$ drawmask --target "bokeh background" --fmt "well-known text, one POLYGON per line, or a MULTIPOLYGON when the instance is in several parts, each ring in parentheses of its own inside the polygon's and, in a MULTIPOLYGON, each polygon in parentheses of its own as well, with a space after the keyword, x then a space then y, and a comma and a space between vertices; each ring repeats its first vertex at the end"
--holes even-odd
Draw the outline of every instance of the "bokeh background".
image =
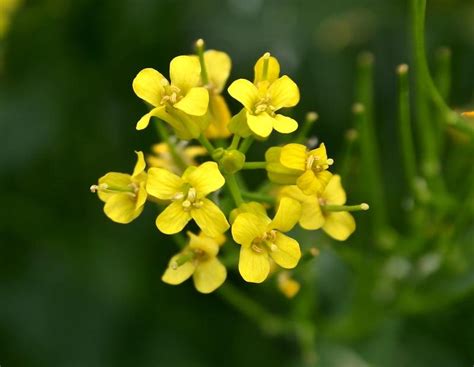
MULTIPOLYGON (((204 37, 209 48, 227 51, 233 59, 232 79, 239 77, 251 78, 254 61, 267 50, 279 58, 284 73, 291 75, 301 89, 302 99, 295 113, 298 118, 313 109, 321 115, 313 133, 325 141, 336 158, 344 151, 344 132, 351 127, 351 106, 354 100, 355 64, 359 51, 372 50, 376 59, 376 125, 390 218, 395 225, 403 226, 400 155, 396 135, 396 81, 394 71, 398 64, 410 61, 407 2, 399 0, 322 1, 216 0, 182 1, 151 0, 24 0, 10 16, 10 25, 0 40, 0 366, 189 366, 301 366, 298 344, 293 336, 271 336, 217 295, 199 295, 189 281, 178 288, 163 284, 159 279, 176 245, 157 231, 154 225, 155 210, 150 206, 132 225, 117 225, 104 216, 100 201, 89 192, 89 186, 107 171, 130 172, 135 161, 134 150, 146 150, 157 139, 152 128, 138 133, 133 126, 146 109, 130 88, 132 79, 143 67, 153 67, 166 73, 169 61, 176 55, 190 53, 195 39, 204 37)), ((320 366, 471 366, 474 362, 474 270, 469 262, 463 266, 462 284, 443 283, 449 289, 462 286, 462 291, 446 303, 439 297, 414 308, 365 307, 381 297, 366 291, 367 300, 355 296, 354 278, 359 286, 374 283, 375 272, 360 274, 344 260, 350 255, 361 259, 374 256, 370 237, 364 235, 364 215, 356 215, 362 229, 344 244, 331 242, 322 233, 306 239, 320 247, 322 254, 308 265, 305 271, 315 286, 290 301, 274 290, 274 283, 260 286, 246 284, 234 271, 227 280, 276 313, 290 313, 299 297, 310 297, 320 366), (352 315, 349 321, 335 321, 337 315, 352 315), (340 253, 341 247, 353 249, 350 254, 340 253)), ((428 6, 427 45, 430 56, 438 45, 450 46, 453 53, 451 105, 464 108, 474 103, 474 3, 469 0, 430 0, 428 6)), ((472 219, 460 243, 474 257, 472 219)), ((354 191, 353 203, 361 198, 348 182, 348 192, 354 191)), ((446 280, 441 276, 432 280, 436 283, 446 280)))

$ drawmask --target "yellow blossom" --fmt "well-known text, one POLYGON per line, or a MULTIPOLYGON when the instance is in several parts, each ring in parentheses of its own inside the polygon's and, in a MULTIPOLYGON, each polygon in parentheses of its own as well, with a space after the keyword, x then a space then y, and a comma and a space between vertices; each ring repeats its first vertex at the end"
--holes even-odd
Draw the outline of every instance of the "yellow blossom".
POLYGON ((208 50, 204 52, 204 61, 206 68, 208 80, 207 84, 201 83, 209 90, 209 115, 210 121, 207 129, 205 132, 206 137, 211 139, 226 138, 230 135, 230 131, 228 129, 228 124, 231 118, 231 115, 225 99, 221 95, 223 89, 229 76, 231 68, 231 60, 227 53, 214 50, 208 50))
POLYGON ((147 68, 140 71, 133 81, 133 87, 135 94, 153 107, 151 111, 142 117, 136 125, 137 130, 145 129, 148 125, 151 117, 155 116, 165 121, 173 127, 178 137, 185 139, 197 138, 202 131, 206 129, 208 122, 207 114, 209 101, 209 94, 206 88, 200 86, 200 78, 201 68, 198 60, 192 56, 178 56, 171 61, 169 70, 171 83, 159 72, 151 68, 147 68))
POLYGON ((200 292, 206 294, 212 292, 223 284, 226 278, 227 274, 226 268, 216 257, 219 251, 219 247, 225 242, 225 236, 221 235, 215 238, 208 237, 202 233, 197 236, 189 231, 188 234, 190 240, 189 244, 179 253, 171 258, 168 267, 162 277, 163 281, 168 284, 175 285, 180 284, 192 276, 195 288, 200 292))
MULTIPOLYGON (((292 118, 275 113, 282 108, 292 107, 298 104, 300 96, 298 86, 286 75, 279 77, 279 66, 278 61, 267 53, 258 60, 255 66, 255 74, 254 83, 244 79, 239 79, 235 81, 229 86, 228 91, 231 96, 242 104, 245 108, 236 116, 236 124, 245 124, 253 133, 260 137, 264 138, 269 136, 273 129, 281 133, 287 134, 295 131, 299 124, 292 118)), ((243 131, 239 135, 246 135, 243 131)))
POLYGON ((225 181, 215 162, 206 162, 197 167, 188 167, 181 178, 165 169, 159 168, 150 168, 148 172, 148 178, 146 189, 149 194, 161 200, 170 200, 171 202, 157 218, 156 223, 159 230, 166 234, 174 234, 180 232, 192 218, 206 235, 215 237, 225 232, 229 227, 227 220, 219 207, 206 197, 210 193, 216 191, 224 185, 225 181))
POLYGON ((339 175, 333 175, 322 194, 318 196, 314 195, 306 195, 296 186, 287 186, 282 189, 279 196, 283 199, 289 197, 301 202, 301 215, 299 222, 302 228, 309 230, 314 230, 322 228, 328 235, 337 240, 344 241, 355 231, 356 225, 354 218, 348 211, 328 211, 324 210, 324 205, 344 205, 346 202, 346 194, 341 184, 341 179, 339 175))
POLYGON ((283 268, 290 269, 296 266, 301 256, 300 248, 297 241, 282 233, 290 231, 300 218, 301 206, 296 200, 289 198, 283 198, 281 201, 273 221, 266 215, 263 207, 257 210, 252 210, 252 212, 243 212, 237 215, 232 226, 232 235, 235 242, 241 245, 239 264, 239 271, 243 278, 246 282, 261 283, 266 279, 270 271, 270 258, 283 268))
POLYGON ((145 170, 145 162, 143 152, 136 152, 137 156, 137 161, 132 175, 115 172, 110 172, 100 178, 97 185, 91 185, 91 192, 97 192, 100 199, 105 202, 104 211, 109 218, 115 222, 124 224, 129 223, 139 216, 143 210, 147 197, 145 186, 147 178, 145 170))
POLYGON ((333 160, 327 157, 326 149, 323 142, 318 148, 309 151, 304 145, 291 143, 281 147, 272 147, 266 152, 267 170, 269 179, 276 183, 286 185, 296 184, 304 193, 309 195, 321 193, 324 189, 329 181, 332 175, 327 169, 333 164, 333 160))
MULTIPOLYGON (((177 174, 181 174, 182 170, 175 161, 170 151, 168 143, 159 143, 154 145, 151 148, 153 154, 147 156, 147 162, 150 167, 164 168, 177 174)), ((190 146, 181 142, 180 142, 175 144, 176 149, 186 166, 193 166, 197 165, 195 158, 200 156, 204 156, 207 154, 207 150, 201 146, 190 146)))
POLYGON ((287 271, 284 271, 279 274, 278 275, 277 282, 278 288, 286 297, 291 299, 292 298, 299 292, 301 286, 299 282, 291 278, 291 274, 287 271))

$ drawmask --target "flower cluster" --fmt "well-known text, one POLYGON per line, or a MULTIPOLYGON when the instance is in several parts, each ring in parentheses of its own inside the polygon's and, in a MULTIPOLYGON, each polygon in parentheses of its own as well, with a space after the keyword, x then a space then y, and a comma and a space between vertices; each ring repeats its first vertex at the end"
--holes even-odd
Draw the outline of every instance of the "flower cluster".
MULTIPOLYGON (((307 139, 292 139, 297 142, 269 148, 261 162, 247 162, 246 152, 253 143, 267 140, 274 131, 281 134, 290 134, 298 130, 298 121, 282 113, 282 109, 296 106, 300 98, 298 86, 288 75, 280 76, 280 64, 276 58, 267 53, 258 59, 254 68, 254 80, 237 79, 227 89, 228 94, 243 106, 233 117, 222 94, 231 70, 231 59, 225 52, 211 50, 205 51, 203 40, 196 42, 196 55, 177 56, 170 62, 169 79, 151 67, 141 70, 133 81, 133 90, 151 109, 137 121, 136 130, 143 130, 154 120, 161 141, 153 146, 146 160, 142 152, 137 152, 137 162, 132 174, 112 172, 106 174, 91 188, 105 204, 104 213, 116 223, 128 223, 140 216, 147 201, 158 205, 159 213, 155 221, 158 231, 171 236, 182 248, 172 259, 161 280, 169 284, 179 284, 192 276, 196 290, 208 294, 223 284, 233 262, 225 261, 225 266, 218 258, 220 250, 239 245, 238 269, 245 282, 262 283, 272 273, 279 272, 278 286, 285 295, 292 298, 298 291, 299 285, 287 270, 297 266, 305 249, 290 233, 297 224, 305 230, 322 230, 336 240, 344 241, 354 232, 356 225, 350 211, 367 210, 368 204, 346 206, 346 193, 341 184, 341 177, 330 172, 334 160, 328 157, 324 143, 312 150, 302 143, 307 139), (250 190, 242 174, 253 169, 265 169, 269 180, 260 187, 250 190), (190 144, 194 140, 200 144, 190 144)), ((311 124, 315 118, 313 112, 304 124, 311 124)))

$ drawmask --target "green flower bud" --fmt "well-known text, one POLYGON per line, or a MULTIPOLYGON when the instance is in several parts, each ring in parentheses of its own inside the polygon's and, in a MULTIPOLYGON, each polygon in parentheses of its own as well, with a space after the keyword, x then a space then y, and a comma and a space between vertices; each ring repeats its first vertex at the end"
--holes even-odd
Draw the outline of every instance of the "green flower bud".
POLYGON ((245 162, 245 155, 239 151, 234 149, 225 151, 223 155, 219 160, 219 164, 221 169, 226 173, 231 174, 241 170, 245 162))

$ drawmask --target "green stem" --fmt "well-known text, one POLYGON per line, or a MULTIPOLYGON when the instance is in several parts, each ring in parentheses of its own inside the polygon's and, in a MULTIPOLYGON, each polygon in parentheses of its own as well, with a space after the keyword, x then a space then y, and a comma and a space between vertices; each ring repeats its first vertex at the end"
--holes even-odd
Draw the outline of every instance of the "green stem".
POLYGON ((273 335, 285 334, 292 329, 291 323, 287 322, 286 320, 272 314, 252 299, 228 282, 226 282, 217 292, 225 301, 238 310, 244 315, 260 326, 263 331, 273 335))
POLYGON ((180 169, 185 170, 187 166, 183 159, 181 155, 176 148, 176 146, 172 140, 170 135, 163 121, 158 119, 154 123, 157 133, 161 140, 167 144, 171 155, 173 159, 176 164, 180 169))
POLYGON ((295 142, 298 143, 304 143, 308 138, 309 132, 310 134, 311 129, 318 118, 318 114, 315 112, 310 112, 306 114, 306 116, 305 121, 303 125, 300 130, 295 142))
POLYGON ((201 78, 204 85, 206 85, 209 83, 207 71, 205 63, 204 55, 205 45, 203 40, 201 39, 200 39, 196 41, 196 51, 200 62, 201 68, 201 78))
POLYGON ((364 179, 364 195, 369 198, 373 208, 371 217, 373 234, 377 239, 386 226, 387 228, 388 222, 385 202, 382 186, 381 177, 379 169, 378 154, 376 150, 373 132, 369 125, 363 104, 355 104, 353 110, 356 124, 360 138, 361 169, 361 175, 364 179))
POLYGON ((406 64, 402 64, 397 68, 398 80, 398 121, 401 146, 401 150, 404 168, 405 177, 407 181, 407 184, 413 198, 416 194, 415 181, 417 175, 416 170, 416 161, 413 141, 411 128, 410 109, 409 81, 408 78, 408 67, 406 64))
POLYGON ((226 180, 226 184, 235 203, 237 207, 244 203, 240 190, 235 177, 233 174, 229 174, 225 176, 226 180))
POLYGON ((445 118, 445 123, 458 129, 466 133, 473 139, 474 137, 474 127, 466 122, 460 115, 453 111, 451 109, 446 103, 442 95, 436 87, 429 70, 426 54, 424 40, 424 35, 426 8, 426 0, 411 0, 411 5, 413 28, 414 50, 415 62, 421 75, 420 75, 426 86, 427 90, 433 101, 445 118))
POLYGON ((241 138, 238 134, 233 135, 233 136, 231 144, 228 149, 230 150, 234 150, 237 149, 241 138))
MULTIPOLYGON (((451 49, 445 47, 439 48, 436 53, 436 61, 435 82, 441 96, 444 100, 448 100, 450 94, 451 86, 451 49)), ((443 117, 441 114, 437 114, 436 119, 436 136, 438 140, 439 150, 441 153, 444 148, 444 126, 445 122, 443 117)))
POLYGON ((275 198, 269 195, 262 194, 257 192, 252 192, 242 191, 242 196, 246 199, 254 201, 265 202, 274 205, 275 203, 275 198))
POLYGON ((202 146, 204 146, 211 156, 215 149, 215 148, 205 135, 201 134, 198 138, 198 139, 202 146))
POLYGON ((361 174, 364 178, 365 194, 369 199, 373 206, 373 215, 371 215, 374 233, 380 234, 388 224, 387 211, 387 207, 383 190, 382 175, 380 169, 379 153, 378 151, 374 117, 374 56, 370 53, 363 53, 359 55, 357 66, 356 101, 358 102, 354 107, 356 127, 360 136, 361 170, 361 174))
POLYGON ((344 138, 345 138, 346 147, 343 154, 341 160, 336 160, 341 162, 339 166, 339 170, 341 177, 346 178, 349 174, 351 166, 352 168, 353 159, 353 155, 355 144, 358 139, 358 133, 356 129, 350 129, 346 131, 344 138))
POLYGON ((369 205, 365 203, 361 203, 363 204, 347 206, 349 205, 321 205, 321 209, 324 211, 329 212, 344 212, 342 211, 348 212, 361 211, 365 211, 369 209, 369 205))
POLYGON ((256 169, 266 169, 267 163, 264 161, 260 161, 262 162, 245 162, 242 168, 243 169, 251 170, 256 169))
POLYGON ((244 154, 246 154, 248 150, 253 143, 255 139, 253 136, 248 136, 250 137, 245 138, 241 144, 239 151, 243 153, 244 154))
POLYGON ((421 170, 425 177, 431 180, 439 171, 439 163, 435 138, 433 132, 432 119, 430 115, 429 92, 428 80, 430 78, 426 62, 424 38, 424 15, 426 3, 424 0, 411 0, 412 40, 415 89, 416 116, 416 120, 417 133, 420 144, 421 162, 421 170))

